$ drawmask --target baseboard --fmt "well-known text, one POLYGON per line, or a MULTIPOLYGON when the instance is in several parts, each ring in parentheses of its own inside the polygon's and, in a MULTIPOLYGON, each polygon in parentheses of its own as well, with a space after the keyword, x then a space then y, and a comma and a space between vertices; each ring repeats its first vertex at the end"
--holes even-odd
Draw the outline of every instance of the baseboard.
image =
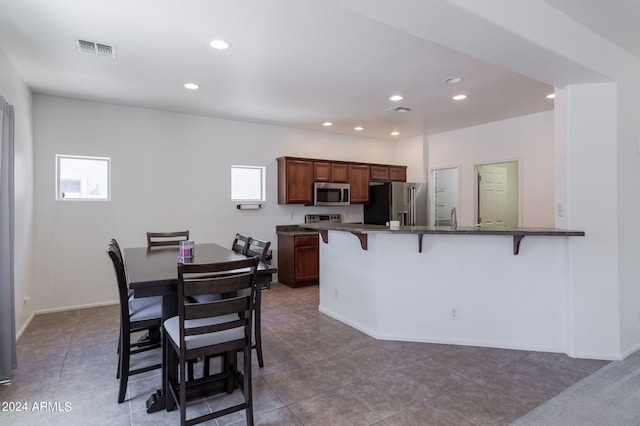
POLYGON ((19 340, 36 314, 34 311, 28 318, 21 328, 20 328, 16 334, 16 341, 19 340))
POLYGON ((120 303, 117 301, 108 301, 106 302, 102 302, 90 304, 78 305, 71 306, 58 308, 47 309, 39 310, 35 312, 36 315, 52 313, 69 311, 81 309, 85 309, 98 307, 105 306, 116 305, 120 303))
POLYGON ((539 352, 566 353, 563 348, 531 345, 515 345, 502 342, 475 340, 446 338, 435 336, 428 336, 423 339, 398 335, 388 335, 377 333, 356 323, 348 320, 319 305, 319 311, 364 333, 378 340, 401 341, 464 346, 484 347, 493 348, 539 352))

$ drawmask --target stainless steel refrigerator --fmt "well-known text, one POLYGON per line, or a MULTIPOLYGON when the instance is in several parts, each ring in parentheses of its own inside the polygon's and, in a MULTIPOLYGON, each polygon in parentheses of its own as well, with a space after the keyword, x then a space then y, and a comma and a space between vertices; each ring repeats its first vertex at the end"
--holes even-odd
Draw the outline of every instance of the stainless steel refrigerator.
POLYGON ((364 224, 372 224, 385 225, 390 221, 395 220, 399 221, 401 226, 427 226, 427 183, 383 182, 372 182, 370 186, 370 203, 364 206, 364 224))

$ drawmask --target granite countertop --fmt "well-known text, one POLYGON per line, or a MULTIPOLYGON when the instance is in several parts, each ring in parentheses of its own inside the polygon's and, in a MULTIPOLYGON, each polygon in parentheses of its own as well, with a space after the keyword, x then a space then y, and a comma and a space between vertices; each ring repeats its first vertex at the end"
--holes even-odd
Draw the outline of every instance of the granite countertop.
POLYGON ((311 229, 321 231, 332 230, 364 234, 385 233, 408 234, 447 234, 470 235, 517 235, 562 236, 583 236, 586 234, 582 231, 565 230, 554 228, 514 228, 492 227, 461 227, 453 228, 449 226, 436 227, 432 226, 402 226, 397 229, 391 229, 387 226, 379 225, 355 224, 345 223, 315 223, 303 225, 307 232, 311 229))
POLYGON ((297 236, 312 235, 317 235, 319 230, 315 230, 306 228, 306 224, 302 224, 300 225, 276 225, 276 234, 279 235, 297 236))

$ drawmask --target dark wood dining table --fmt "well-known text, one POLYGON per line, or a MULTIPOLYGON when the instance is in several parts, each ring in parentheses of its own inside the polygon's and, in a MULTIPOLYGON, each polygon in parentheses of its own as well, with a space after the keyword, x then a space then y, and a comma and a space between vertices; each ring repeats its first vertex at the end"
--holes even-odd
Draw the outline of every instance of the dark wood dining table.
MULTIPOLYGON (((193 259, 184 259, 179 257, 179 246, 144 247, 124 248, 124 263, 129 287, 133 292, 134 298, 143 297, 162 296, 163 303, 162 316, 162 322, 171 317, 177 315, 178 306, 177 293, 177 263, 215 263, 241 259, 246 257, 227 248, 213 243, 195 244, 193 259)), ((166 372, 167 364, 165 348, 167 344, 165 333, 162 333, 163 360, 162 365, 162 387, 150 396, 146 403, 148 413, 166 409, 166 399, 169 395, 166 388, 166 372)), ((272 275, 278 270, 269 264, 260 263, 257 276, 259 290, 264 284, 271 283, 272 275)), ((257 291, 255 332, 259 334, 260 322, 260 305, 261 291, 257 291)))

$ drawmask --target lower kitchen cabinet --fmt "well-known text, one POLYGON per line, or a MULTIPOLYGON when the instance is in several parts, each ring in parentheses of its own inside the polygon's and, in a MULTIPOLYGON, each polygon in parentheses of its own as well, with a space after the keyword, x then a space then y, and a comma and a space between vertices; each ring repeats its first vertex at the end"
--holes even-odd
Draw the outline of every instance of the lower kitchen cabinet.
POLYGON ((317 285, 319 282, 319 235, 306 233, 299 235, 292 233, 291 234, 278 234, 278 272, 279 282, 293 288, 312 285, 317 285))

